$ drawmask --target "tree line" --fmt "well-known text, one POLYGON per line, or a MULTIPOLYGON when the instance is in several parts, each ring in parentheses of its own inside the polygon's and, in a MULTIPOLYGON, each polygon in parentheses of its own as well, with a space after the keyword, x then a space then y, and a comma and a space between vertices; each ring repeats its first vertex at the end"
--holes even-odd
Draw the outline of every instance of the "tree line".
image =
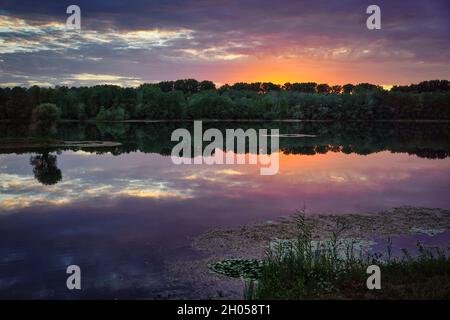
POLYGON ((294 119, 329 120, 420 119, 450 119, 450 85, 448 80, 432 80, 406 86, 394 86, 390 92, 377 85, 367 83, 339 85, 318 84, 313 82, 276 84, 270 82, 238 83, 217 88, 212 81, 185 80, 165 81, 153 84, 143 84, 136 88, 129 88, 112 85, 98 85, 91 87, 72 87, 58 86, 53 88, 29 87, 0 88, 0 120, 8 120, 26 122, 36 119, 47 125, 47 118, 51 119, 113 121, 136 120, 171 119, 294 119))

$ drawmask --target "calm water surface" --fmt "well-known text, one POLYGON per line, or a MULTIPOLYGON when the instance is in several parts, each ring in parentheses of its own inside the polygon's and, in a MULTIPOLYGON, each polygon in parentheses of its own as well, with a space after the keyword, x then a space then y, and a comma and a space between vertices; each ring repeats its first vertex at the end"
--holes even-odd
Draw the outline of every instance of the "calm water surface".
MULTIPOLYGON (((123 147, 98 150, 2 150, 0 156, 0 298, 158 298, 161 292, 173 290, 189 292, 189 285, 181 283, 175 285, 166 281, 167 267, 171 262, 198 258, 202 255, 190 249, 190 238, 216 226, 233 226, 260 220, 268 220, 291 214, 305 203, 309 213, 336 212, 369 212, 400 205, 450 208, 450 130, 448 124, 379 124, 375 125, 315 124, 256 124, 261 127, 280 127, 280 133, 310 134, 317 136, 306 138, 283 138, 280 143, 280 173, 273 176, 260 176, 258 166, 244 165, 213 166, 203 165, 174 165, 169 155, 171 150, 170 133, 176 127, 191 124, 63 125, 58 131, 58 137, 67 140, 102 140, 123 142, 123 147), (67 290, 65 268, 72 263, 82 268, 83 290, 76 292, 67 290)), ((210 127, 249 127, 255 124, 211 124, 210 127)), ((12 127, 2 127, 1 137, 18 135, 12 127)), ((440 242, 449 242, 447 233, 440 242)))

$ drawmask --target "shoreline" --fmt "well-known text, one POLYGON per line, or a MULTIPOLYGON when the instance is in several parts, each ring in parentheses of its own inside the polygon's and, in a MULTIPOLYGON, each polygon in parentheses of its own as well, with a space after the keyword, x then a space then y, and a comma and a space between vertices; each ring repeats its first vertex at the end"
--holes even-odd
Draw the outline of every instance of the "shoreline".
MULTIPOLYGON (((321 123, 344 122, 357 122, 368 123, 372 122, 379 123, 385 122, 392 123, 398 122, 427 123, 450 123, 450 119, 344 119, 340 120, 332 119, 319 119, 315 120, 311 119, 220 119, 201 118, 197 119, 134 119, 115 121, 110 120, 98 121, 94 119, 80 120, 76 120, 62 119, 57 122, 60 123, 111 123, 115 124, 124 123, 164 123, 201 121, 206 122, 277 122, 316 122, 321 123)), ((18 122, 5 119, 7 120, 0 120, 0 124, 17 124, 18 122)), ((27 123, 19 122, 19 124, 29 124, 27 123)))
MULTIPOLYGON (((349 227, 342 233, 343 237, 362 239, 371 239, 377 237, 385 237, 403 234, 426 234, 438 230, 450 230, 450 210, 438 208, 430 208, 403 206, 381 211, 374 213, 354 213, 306 214, 306 219, 312 228, 313 238, 317 240, 322 240, 327 238, 336 226, 338 220, 349 227)), ((197 250, 209 252, 220 252, 240 254, 247 258, 261 256, 270 242, 276 239, 286 239, 295 238, 298 233, 294 219, 295 215, 281 217, 275 221, 257 222, 235 228, 215 228, 193 239, 193 247, 197 250)))
MULTIPOLYGON (((270 243, 275 240, 294 239, 298 233, 293 215, 280 218, 274 221, 259 221, 232 228, 214 228, 191 239, 191 247, 196 251, 204 255, 204 258, 172 263, 168 268, 174 279, 182 279, 192 285, 191 298, 202 299, 243 299, 244 284, 243 280, 218 274, 208 268, 208 264, 228 259, 262 259, 270 243)), ((450 210, 446 209, 404 206, 381 211, 375 213, 321 214, 308 214, 307 219, 311 225, 314 239, 321 240, 329 238, 330 232, 335 228, 337 219, 342 221, 351 227, 343 232, 342 237, 363 240, 374 241, 374 239, 400 235, 428 235, 433 236, 450 230, 450 210)))
POLYGON ((65 141, 53 139, 39 139, 27 138, 1 139, 0 137, 0 150, 24 150, 47 149, 54 149, 87 148, 102 148, 117 147, 122 145, 122 143, 109 141, 93 141, 89 140, 83 141, 65 141))

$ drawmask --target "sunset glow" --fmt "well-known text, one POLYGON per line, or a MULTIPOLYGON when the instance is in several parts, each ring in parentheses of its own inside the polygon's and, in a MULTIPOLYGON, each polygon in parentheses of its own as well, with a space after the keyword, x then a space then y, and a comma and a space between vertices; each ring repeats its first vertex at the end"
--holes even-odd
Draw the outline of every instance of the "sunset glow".
POLYGON ((29 1, 7 1, 2 1, 0 16, 0 86, 43 84, 91 85, 104 83, 135 86, 145 82, 191 78, 212 80, 219 85, 227 83, 265 81, 277 83, 314 81, 320 83, 338 84, 368 82, 390 87, 395 84, 408 84, 424 80, 449 78, 449 5, 447 1, 434 1, 432 6, 422 1, 410 1, 407 6, 385 0, 379 3, 383 13, 383 26, 381 30, 369 30, 365 27, 367 1, 349 1, 338 6, 324 2, 302 1, 286 1, 276 6, 264 1, 254 5, 252 1, 200 2, 181 2, 176 5, 133 1, 116 4, 82 1, 78 1, 82 14, 82 27, 80 33, 65 29, 66 3, 47 1, 38 6, 29 1))

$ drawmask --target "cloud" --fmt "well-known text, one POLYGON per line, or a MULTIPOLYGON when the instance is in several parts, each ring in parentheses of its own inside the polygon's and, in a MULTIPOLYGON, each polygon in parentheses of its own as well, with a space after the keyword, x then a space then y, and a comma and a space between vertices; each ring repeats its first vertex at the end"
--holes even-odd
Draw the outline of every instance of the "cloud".
POLYGON ((31 176, 27 176, 16 174, 7 174, 1 173, 0 177, 2 181, 0 188, 1 193, 0 198, 0 211, 7 211, 15 209, 43 205, 48 205, 57 206, 103 197, 112 199, 122 197, 129 197, 159 199, 163 199, 176 201, 188 199, 192 197, 187 190, 179 190, 169 187, 168 183, 164 181, 138 180, 140 179, 128 180, 115 179, 111 182, 98 183, 89 179, 80 178, 74 179, 68 179, 62 182, 57 185, 44 187, 31 176))
POLYGON ((393 78, 402 83, 449 76, 450 42, 449 2, 443 0, 398 2, 394 1, 378 1, 382 11, 382 30, 372 31, 365 27, 366 9, 370 2, 363 0, 352 0, 344 2, 284 0, 276 4, 269 0, 225 1, 129 1, 122 3, 106 1, 78 1, 82 15, 82 31, 78 33, 65 31, 65 10, 69 2, 41 1, 39 8, 31 1, 14 1, 4 0, 0 14, 0 52, 2 76, 0 82, 9 83, 12 75, 28 75, 36 79, 44 76, 54 78, 48 83, 58 83, 58 79, 66 74, 104 74, 135 78, 144 81, 166 80, 187 77, 206 78, 223 83, 233 80, 239 76, 242 81, 261 79, 260 70, 264 68, 271 77, 279 79, 311 77, 315 81, 367 81, 392 84, 393 78))
POLYGON ((176 30, 148 29, 132 31, 123 31, 111 29, 100 32, 93 30, 84 30, 80 32, 66 29, 64 24, 55 22, 51 22, 37 25, 33 25, 25 20, 0 14, 0 43, 3 45, 0 48, 0 54, 27 52, 48 51, 70 49, 81 49, 85 46, 96 44, 99 45, 105 45, 112 49, 118 50, 123 49, 149 49, 156 46, 168 46, 170 41, 183 38, 190 39, 191 30, 183 29, 176 30))
POLYGON ((141 79, 133 77, 129 77, 117 75, 105 74, 101 74, 79 73, 81 74, 65 75, 61 75, 53 77, 43 76, 36 76, 32 77, 20 75, 11 75, 7 78, 9 82, 0 82, 1 87, 23 86, 27 87, 36 85, 42 87, 50 87, 56 85, 62 85, 71 86, 75 85, 88 86, 92 86, 100 83, 105 84, 118 85, 126 87, 136 87, 143 83, 141 79), (16 81, 10 81, 10 79, 14 79, 16 81))
POLYGON ((180 52, 188 54, 184 57, 196 59, 213 60, 211 61, 220 60, 233 60, 249 56, 245 54, 233 53, 228 53, 229 49, 225 47, 218 48, 212 47, 211 48, 201 49, 190 48, 186 49, 180 49, 180 52))

